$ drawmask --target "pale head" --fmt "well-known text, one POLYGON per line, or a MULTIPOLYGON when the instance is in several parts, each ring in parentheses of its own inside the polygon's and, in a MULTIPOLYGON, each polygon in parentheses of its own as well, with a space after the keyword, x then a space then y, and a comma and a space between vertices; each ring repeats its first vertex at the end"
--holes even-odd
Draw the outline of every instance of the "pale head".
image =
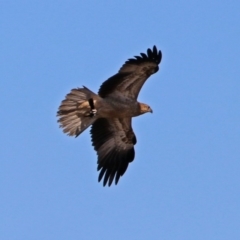
POLYGON ((140 114, 143 114, 148 112, 153 113, 153 112, 150 106, 146 104, 142 103, 139 103, 140 109, 140 114))

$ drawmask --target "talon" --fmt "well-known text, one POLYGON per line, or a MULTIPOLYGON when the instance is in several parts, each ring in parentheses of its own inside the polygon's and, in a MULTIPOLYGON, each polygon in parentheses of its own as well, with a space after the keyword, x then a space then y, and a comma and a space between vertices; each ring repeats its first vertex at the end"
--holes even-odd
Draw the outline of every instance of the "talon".
POLYGON ((94 102, 92 98, 91 98, 88 100, 89 104, 89 105, 91 109, 90 113, 90 117, 92 117, 96 115, 97 111, 94 107, 94 102))
POLYGON ((97 111, 96 109, 92 109, 91 112, 92 114, 96 115, 97 111))
POLYGON ((97 110, 96 109, 92 109, 90 112, 89 116, 91 117, 96 116, 97 110))

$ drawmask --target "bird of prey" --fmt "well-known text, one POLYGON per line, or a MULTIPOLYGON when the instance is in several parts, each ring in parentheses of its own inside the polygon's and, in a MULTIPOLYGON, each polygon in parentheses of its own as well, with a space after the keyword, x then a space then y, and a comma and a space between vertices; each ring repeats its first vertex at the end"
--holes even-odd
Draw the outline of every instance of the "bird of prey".
POLYGON ((91 125, 92 125, 90 132, 91 136, 92 144, 98 155, 97 170, 100 171, 98 181, 100 182, 102 178, 104 187, 107 183, 110 187, 114 179, 116 185, 125 172, 129 163, 133 161, 135 155, 134 146, 137 142, 136 137, 132 128, 132 118, 148 112, 152 113, 152 109, 148 105, 137 101, 138 95, 143 85, 148 78, 159 70, 159 64, 162 58, 162 54, 154 45, 153 49, 147 49, 147 54, 143 53, 126 61, 117 73, 105 81, 100 87, 98 94, 94 93, 86 87, 72 89, 61 103, 57 113, 58 121, 65 134, 76 137, 91 125))

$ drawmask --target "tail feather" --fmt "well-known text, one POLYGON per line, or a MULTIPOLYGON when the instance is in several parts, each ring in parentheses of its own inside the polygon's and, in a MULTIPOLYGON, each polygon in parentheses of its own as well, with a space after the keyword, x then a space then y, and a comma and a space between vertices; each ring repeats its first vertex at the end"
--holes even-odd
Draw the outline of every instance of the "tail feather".
POLYGON ((59 107, 57 114, 59 124, 62 129, 63 127, 63 132, 71 136, 76 136, 76 137, 80 134, 92 124, 94 123, 97 118, 92 112, 92 104, 100 97, 85 87, 82 88, 72 89, 70 93, 66 95, 65 99, 64 99, 59 107))

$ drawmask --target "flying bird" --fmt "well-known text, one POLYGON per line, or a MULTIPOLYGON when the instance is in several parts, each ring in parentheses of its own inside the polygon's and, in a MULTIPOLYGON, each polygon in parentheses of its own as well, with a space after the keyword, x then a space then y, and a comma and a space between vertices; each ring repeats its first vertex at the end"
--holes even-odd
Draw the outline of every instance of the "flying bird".
POLYGON ((148 78, 159 70, 159 64, 162 58, 162 54, 154 45, 153 49, 147 49, 147 54, 143 53, 126 61, 117 73, 102 83, 97 95, 86 87, 72 89, 61 103, 57 112, 58 122, 64 133, 70 136, 78 136, 91 125, 91 136, 92 144, 98 155, 97 170, 100 171, 98 179, 99 183, 103 178, 103 185, 104 187, 107 183, 110 187, 114 179, 116 185, 125 172, 130 162, 134 160, 135 153, 134 146, 137 141, 135 134, 132 128, 132 118, 152 111, 149 105, 137 101, 139 93, 143 85, 148 78))

